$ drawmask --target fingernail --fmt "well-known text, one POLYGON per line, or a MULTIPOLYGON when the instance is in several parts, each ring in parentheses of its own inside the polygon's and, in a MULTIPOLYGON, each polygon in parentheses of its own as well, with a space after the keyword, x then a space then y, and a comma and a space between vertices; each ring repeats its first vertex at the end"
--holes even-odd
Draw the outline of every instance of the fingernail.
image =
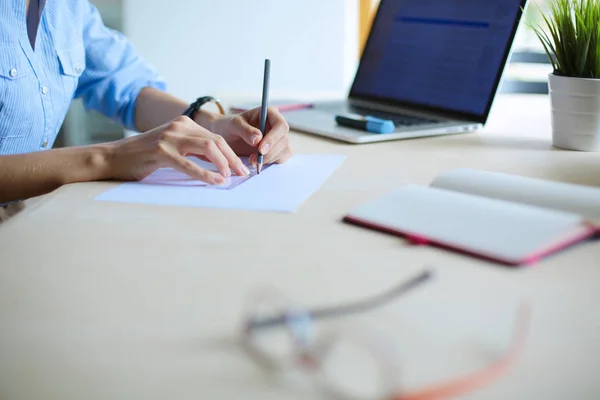
POLYGON ((214 180, 216 184, 220 184, 224 183, 225 179, 221 176, 216 176, 214 179, 214 180))
POLYGON ((256 145, 259 142, 260 138, 260 137, 255 135, 255 136, 252 137, 251 141, 252 145, 256 145))
POLYGON ((271 146, 267 143, 265 143, 262 147, 261 152, 263 155, 267 153, 270 147, 271 146))
POLYGON ((244 173, 245 176, 248 176, 250 173, 249 169, 244 165, 242 165, 242 169, 244 173))

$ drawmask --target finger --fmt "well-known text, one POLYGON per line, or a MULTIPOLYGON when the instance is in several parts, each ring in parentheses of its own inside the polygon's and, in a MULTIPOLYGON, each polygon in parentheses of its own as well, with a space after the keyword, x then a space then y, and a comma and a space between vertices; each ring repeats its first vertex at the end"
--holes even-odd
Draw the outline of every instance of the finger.
POLYGON ((289 141, 289 136, 284 136, 282 139, 275 143, 269 151, 265 156, 264 163, 269 164, 277 161, 280 155, 289 145, 290 139, 289 141))
POLYGON ((221 184, 225 182, 223 176, 212 171, 205 170, 193 162, 178 154, 166 153, 166 161, 169 166, 195 179, 211 184, 221 184))
POLYGON ((260 130, 249 123, 242 115, 237 115, 239 116, 234 117, 232 121, 233 122, 232 126, 235 131, 234 133, 238 136, 242 138, 249 146, 255 147, 259 144, 262 138, 262 134, 260 130))
POLYGON ((229 167, 237 174, 241 176, 249 176, 249 171, 242 161, 235 153, 223 137, 218 135, 214 135, 214 142, 224 157, 227 159, 229 167))
POLYGON ((212 138, 191 136, 187 136, 180 139, 179 148, 184 150, 185 153, 192 153, 202 155, 215 166, 222 176, 226 178, 232 175, 227 158, 222 153, 218 146, 214 142, 212 138))
POLYGON ((256 156, 255 154, 251 154, 248 158, 248 160, 253 169, 257 167, 257 161, 256 156))
POLYGON ((267 155, 274 145, 280 140, 287 135, 289 131, 289 127, 287 123, 283 117, 276 108, 269 108, 268 115, 268 125, 271 127, 266 134, 261 142, 259 146, 259 150, 263 155, 267 155))
POLYGON ((223 138, 213 134, 207 130, 195 123, 190 118, 184 118, 180 122, 179 130, 185 132, 185 136, 177 136, 177 147, 184 153, 195 153, 205 156, 209 162, 213 163, 223 177, 227 178, 232 175, 228 159, 222 152, 220 148, 215 142, 220 140, 226 144, 223 138))

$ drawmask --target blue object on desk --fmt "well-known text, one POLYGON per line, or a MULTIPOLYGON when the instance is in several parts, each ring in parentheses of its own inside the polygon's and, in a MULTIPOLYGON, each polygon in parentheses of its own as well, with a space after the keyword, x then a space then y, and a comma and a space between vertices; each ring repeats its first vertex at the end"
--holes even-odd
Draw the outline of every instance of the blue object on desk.
POLYGON ((352 114, 348 114, 346 115, 336 115, 335 117, 336 121, 339 125, 357 129, 380 134, 387 133, 391 133, 395 131, 395 126, 394 122, 390 120, 386 120, 369 116, 356 115, 352 114))

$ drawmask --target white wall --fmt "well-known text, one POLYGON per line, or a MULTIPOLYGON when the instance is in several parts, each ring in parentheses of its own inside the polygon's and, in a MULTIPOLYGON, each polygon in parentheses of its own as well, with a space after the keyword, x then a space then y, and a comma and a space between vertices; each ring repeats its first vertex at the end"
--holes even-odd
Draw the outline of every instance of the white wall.
POLYGON ((358 0, 166 0, 124 0, 124 31, 144 56, 157 67, 166 78, 171 92, 189 101, 201 95, 210 94, 219 96, 226 101, 233 98, 260 98, 264 58, 271 58, 271 98, 308 98, 316 93, 327 96, 345 95, 355 71, 358 54, 358 0))

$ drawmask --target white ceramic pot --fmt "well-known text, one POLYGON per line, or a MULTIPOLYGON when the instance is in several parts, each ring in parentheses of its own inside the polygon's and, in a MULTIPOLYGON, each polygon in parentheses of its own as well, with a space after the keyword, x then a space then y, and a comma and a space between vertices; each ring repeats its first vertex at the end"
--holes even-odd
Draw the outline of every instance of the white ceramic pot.
POLYGON ((552 125, 553 145, 559 148, 583 151, 600 151, 600 79, 573 78, 560 76, 549 73, 549 90, 552 112, 552 125))

